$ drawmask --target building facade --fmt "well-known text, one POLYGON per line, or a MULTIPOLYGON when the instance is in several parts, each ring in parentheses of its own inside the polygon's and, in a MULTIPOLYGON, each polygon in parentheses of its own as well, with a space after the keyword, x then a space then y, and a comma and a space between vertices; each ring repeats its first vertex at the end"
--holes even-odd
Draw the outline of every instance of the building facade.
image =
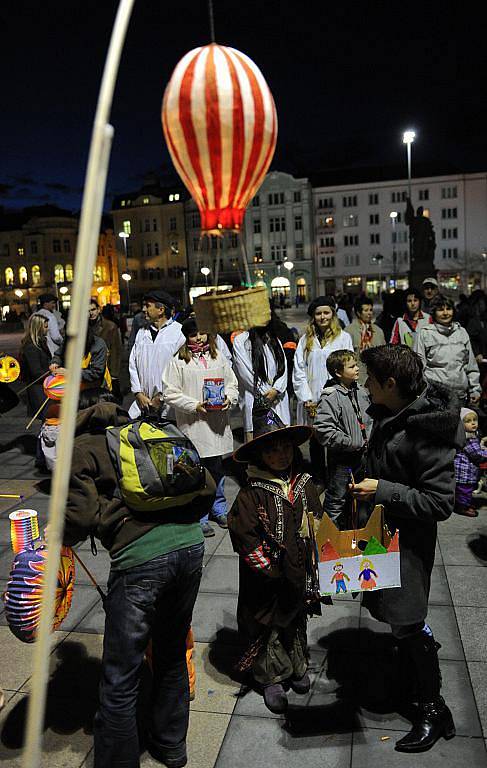
POLYGON ((118 261, 121 284, 122 301, 125 305, 129 296, 131 301, 140 303, 143 294, 152 288, 163 288, 179 300, 183 300, 187 268, 186 234, 183 195, 181 190, 166 190, 161 188, 156 180, 151 180, 140 191, 119 196, 114 200, 112 213, 117 242, 118 261), (129 282, 123 276, 131 276, 129 282), (120 237, 120 232, 128 237, 120 237))
MULTIPOLYGON (((313 191, 314 221, 316 244, 316 293, 366 293, 373 295, 395 287, 402 288, 406 286, 409 263, 408 229, 404 220, 408 187, 406 180, 371 182, 314 186, 313 191)), ((412 202, 414 209, 421 205, 434 226, 436 240, 435 263, 441 288, 452 293, 466 292, 477 286, 485 287, 487 270, 487 173, 474 173, 412 178, 412 202)))
MULTIPOLYGON (((66 211, 49 206, 42 206, 38 208, 0 216, 0 298, 3 316, 11 308, 19 314, 35 307, 39 295, 48 292, 56 294, 64 307, 70 307, 70 291, 73 275, 79 223, 78 218, 66 211)), ((111 227, 105 226, 99 236, 97 260, 93 275, 93 293, 101 304, 118 303, 120 298, 115 237, 111 227)))

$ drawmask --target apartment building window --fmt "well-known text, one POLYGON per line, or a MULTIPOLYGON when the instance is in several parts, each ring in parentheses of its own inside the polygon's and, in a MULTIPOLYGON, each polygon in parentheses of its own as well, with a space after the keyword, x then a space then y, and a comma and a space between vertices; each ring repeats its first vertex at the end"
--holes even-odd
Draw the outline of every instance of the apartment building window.
POLYGON ((7 286, 9 285, 13 285, 14 283, 14 273, 12 268, 8 266, 5 270, 5 282, 7 286))
POLYGON ((297 230, 302 230, 302 216, 300 215, 294 217, 294 229, 297 230))
POLYGON ((278 232, 286 230, 285 221, 285 217, 284 216, 280 217, 269 217, 269 228, 270 232, 278 232))
POLYGON ((172 231, 176 231, 177 229, 177 221, 176 217, 170 217, 169 220, 169 230, 172 231))
POLYGON ((170 242, 170 248, 171 254, 178 256, 179 254, 179 244, 177 240, 174 240, 170 242))
POLYGON ((359 266, 360 262, 360 258, 359 254, 345 254, 344 263, 344 265, 350 267, 359 266))
POLYGON ((334 228, 335 224, 334 217, 332 216, 328 216, 324 218, 320 218, 320 223, 319 221, 320 226, 326 228, 330 229, 334 228))
POLYGON ((71 251, 71 244, 69 240, 65 239, 63 243, 63 248, 65 253, 70 253, 71 251))
POLYGON ((144 224, 144 230, 145 232, 149 232, 150 230, 150 221, 149 219, 145 219, 144 224))
POLYGON ((334 268, 335 266, 335 256, 325 256, 321 258, 321 264, 322 268, 334 268))
POLYGON ((370 244, 380 244, 380 234, 378 233, 371 233, 370 236, 370 244))
POLYGON ((221 247, 222 242, 221 242, 220 238, 215 235, 211 235, 210 244, 211 242, 211 248, 212 250, 216 250, 220 247, 221 247))
POLYGON ((368 197, 369 206, 370 205, 378 205, 379 203, 379 198, 378 193, 370 193, 368 197))
POLYGON ((73 280, 73 268, 72 264, 66 264, 65 267, 65 278, 67 282, 72 282, 73 280))
POLYGON ((262 254, 262 248, 259 246, 255 246, 254 249, 254 263, 260 263, 263 261, 262 254))
POLYGON ((334 201, 332 197, 329 197, 325 198, 320 198, 318 201, 318 208, 322 209, 326 209, 333 208, 334 206, 334 201))
POLYGON ((54 268, 54 279, 55 283, 64 282, 64 269, 63 265, 59 264, 57 264, 54 268))
POLYGON ((174 202, 179 201, 180 197, 180 194, 178 193, 171 193, 173 194, 169 194, 169 202, 174 202))
POLYGON ((19 280, 20 284, 23 284, 27 283, 28 279, 27 270, 25 266, 21 266, 19 269, 19 280))
POLYGON ((156 256, 160 255, 159 247, 159 243, 157 242, 155 242, 154 245, 154 255, 156 256))
POLYGON ((271 260, 276 261, 285 260, 286 258, 287 249, 285 245, 271 245, 271 260))
POLYGON ((199 228, 201 223, 200 219, 200 215, 199 212, 193 212, 191 215, 190 224, 192 228, 199 228))
POLYGON ((254 207, 258 207, 260 204, 260 199, 259 195, 257 195, 253 197, 252 202, 252 206, 254 207))
POLYGON ((398 192, 392 192, 391 197, 391 202, 395 203, 400 202, 405 202, 407 198, 407 193, 404 189, 404 191, 398 192))
POLYGON ((359 220, 359 218, 357 214, 348 214, 343 217, 343 225, 345 228, 358 226, 359 220))
POLYGON ((344 245, 345 247, 352 246, 358 246, 359 244, 359 236, 357 235, 345 235, 344 238, 344 245))
POLYGON ((32 276, 32 284, 35 286, 39 285, 41 281, 41 274, 39 265, 34 265, 32 268, 31 272, 32 276))
POLYGON ((123 232, 126 234, 130 235, 131 233, 131 221, 129 220, 124 220, 123 223, 123 232))
POLYGON ((342 203, 343 207, 353 207, 357 206, 357 195, 353 195, 349 196, 344 196, 342 199, 342 203))
POLYGON ((442 228, 442 239, 457 239, 458 237, 458 230, 455 226, 455 228, 442 228))
MULTIPOLYGON (((54 239, 53 242, 53 252, 56 253, 60 253, 61 251, 61 241, 58 239, 54 239)), ((18 253, 19 251, 19 249, 18 248, 18 253)), ((21 254, 19 253, 20 256, 21 254)))
POLYGON ((296 260, 303 260, 304 256, 304 248, 302 243, 296 243, 295 246, 295 256, 296 260))
POLYGON ((278 193, 269 193, 268 196, 268 204, 271 205, 275 205, 284 204, 284 195, 283 191, 278 193))
POLYGON ((38 252, 38 245, 36 240, 30 242, 31 255, 32 254, 37 254, 38 252))
POLYGON ((373 214, 369 214, 369 225, 379 225, 379 214, 377 213, 373 214))
POLYGON ((443 208, 441 214, 441 218, 444 219, 456 219, 457 217, 457 209, 456 207, 454 208, 443 208))
POLYGON ((293 197, 294 203, 301 203, 301 191, 297 190, 299 191, 294 191, 294 193, 293 197))
POLYGON ((441 198, 444 199, 450 199, 457 198, 457 186, 448 186, 450 187, 446 187, 442 188, 441 193, 441 198))
POLYGON ((238 244, 238 237, 236 233, 231 233, 230 238, 230 247, 233 248, 237 248, 238 244))
POLYGON ((148 257, 148 258, 152 256, 152 247, 151 243, 146 243, 146 257, 148 257))
POLYGON ((398 243, 406 243, 408 240, 408 235, 407 231, 393 231, 391 234, 391 241, 393 244, 398 243))
POLYGON ((327 236, 325 237, 321 237, 320 240, 320 247, 325 248, 331 247, 335 247, 335 243, 334 236, 327 236))
POLYGON ((153 231, 157 231, 157 221, 154 217, 152 220, 152 229, 153 231))
POLYGON ((419 190, 419 200, 422 201, 428 201, 429 199, 429 190, 427 189, 422 189, 424 190, 419 190))
POLYGON ((453 258, 456 259, 458 258, 458 250, 455 246, 454 248, 443 248, 442 251, 442 258, 444 259, 448 258, 449 259, 453 258))
POLYGON ((261 232, 261 220, 259 219, 254 219, 253 222, 253 230, 254 234, 260 234, 261 232))

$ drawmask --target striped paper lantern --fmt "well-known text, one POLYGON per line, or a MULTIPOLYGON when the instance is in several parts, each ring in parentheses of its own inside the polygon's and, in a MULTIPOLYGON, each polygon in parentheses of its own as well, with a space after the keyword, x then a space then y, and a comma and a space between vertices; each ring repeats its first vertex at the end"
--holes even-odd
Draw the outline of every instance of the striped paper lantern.
POLYGON ((162 107, 162 121, 165 138, 176 169, 200 210, 202 232, 218 234, 225 230, 240 231, 246 207, 262 183, 274 155, 277 137, 277 116, 273 97, 260 70, 246 55, 232 48, 214 44, 192 50, 186 54, 176 66, 165 92, 162 107))

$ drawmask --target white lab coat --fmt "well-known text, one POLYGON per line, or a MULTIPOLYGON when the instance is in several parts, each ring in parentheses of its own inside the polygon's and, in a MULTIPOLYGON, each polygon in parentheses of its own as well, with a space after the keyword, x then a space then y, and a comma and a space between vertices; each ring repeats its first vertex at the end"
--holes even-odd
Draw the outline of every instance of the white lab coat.
POLYGON ((216 336, 216 341, 218 350, 222 353, 230 365, 232 367, 233 363, 232 355, 224 339, 218 334, 216 336))
MULTIPOLYGON (((163 373, 169 361, 186 341, 181 329, 181 324, 170 319, 159 331, 154 342, 149 328, 141 328, 138 332, 129 356, 129 370, 131 390, 134 394, 142 392, 150 398, 154 397, 158 393, 164 393, 163 373)), ((129 410, 130 418, 138 418, 141 412, 135 399, 129 410)), ((167 417, 171 415, 168 407, 163 406, 160 414, 167 417)))
MULTIPOLYGON (((245 432, 253 432, 252 413, 254 401, 254 374, 252 360, 251 344, 248 331, 244 331, 236 336, 233 343, 233 350, 234 368, 239 384, 239 406, 242 412, 245 432)), ((285 361, 284 373, 274 382, 274 378, 277 373, 277 365, 271 348, 266 343, 264 350, 268 377, 266 382, 259 378, 257 382, 257 392, 264 396, 272 387, 282 394, 271 406, 285 425, 289 426, 291 422, 288 396, 287 391, 287 362, 285 361)))
POLYGON ((61 333, 57 318, 54 313, 44 308, 41 308, 35 312, 48 320, 48 331, 46 339, 49 350, 52 356, 57 352, 59 347, 62 347, 64 343, 64 339, 61 333))
POLYGON ((322 390, 329 376, 326 366, 326 359, 333 351, 347 349, 353 352, 353 345, 351 337, 347 332, 342 330, 339 336, 322 348, 317 337, 313 338, 313 346, 308 356, 305 355, 306 341, 306 334, 301 337, 298 343, 294 359, 292 379, 294 391, 298 401, 297 410, 297 424, 303 424, 309 423, 303 403, 310 401, 315 403, 319 402, 322 390))
POLYGON ((196 407, 203 399, 204 378, 223 378, 225 394, 228 398, 232 407, 236 405, 238 398, 238 382, 233 370, 223 354, 218 351, 217 357, 213 360, 208 352, 205 356, 207 368, 199 360, 194 358, 188 363, 176 356, 170 360, 163 373, 164 393, 165 402, 175 410, 177 426, 194 444, 202 458, 220 456, 233 452, 233 436, 230 425, 230 409, 223 411, 208 411, 206 415, 196 412, 196 407))

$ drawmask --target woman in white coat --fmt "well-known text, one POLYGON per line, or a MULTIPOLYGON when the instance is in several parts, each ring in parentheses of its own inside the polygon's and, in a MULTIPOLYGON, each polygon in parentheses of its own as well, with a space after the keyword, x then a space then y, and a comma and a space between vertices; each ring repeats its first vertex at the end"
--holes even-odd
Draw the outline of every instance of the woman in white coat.
MULTIPOLYGON (((310 318, 305 334, 299 340, 295 354, 292 380, 295 394, 298 401, 297 410, 297 423, 312 425, 323 388, 328 378, 326 363, 327 358, 333 351, 345 349, 353 350, 353 343, 349 334, 342 330, 336 312, 336 304, 333 297, 321 296, 310 303, 307 311, 310 318)), ((315 481, 322 482, 325 475, 324 448, 312 437, 310 441, 310 453, 315 481)))
POLYGON ((285 354, 281 343, 271 328, 271 323, 264 327, 254 327, 237 335, 233 342, 233 349, 234 369, 238 379, 239 387, 239 405, 243 416, 245 439, 246 443, 252 439, 253 430, 252 417, 252 411, 255 399, 259 405, 265 405, 272 408, 278 415, 282 422, 287 426, 291 424, 287 383, 287 366, 285 354))
MULTIPOLYGON (((168 364, 163 374, 165 402, 175 410, 177 426, 194 444, 200 455, 203 464, 214 478, 217 488, 211 516, 220 527, 226 528, 227 507, 224 491, 224 477, 222 457, 233 452, 233 436, 230 425, 230 408, 237 404, 238 396, 238 382, 229 362, 219 349, 215 337, 199 331, 194 319, 188 319, 183 324, 182 329, 186 342, 168 364), (223 378, 225 399, 222 409, 210 411, 203 399, 204 379, 223 378)), ((207 514, 201 521, 204 536, 214 536, 207 514)))

